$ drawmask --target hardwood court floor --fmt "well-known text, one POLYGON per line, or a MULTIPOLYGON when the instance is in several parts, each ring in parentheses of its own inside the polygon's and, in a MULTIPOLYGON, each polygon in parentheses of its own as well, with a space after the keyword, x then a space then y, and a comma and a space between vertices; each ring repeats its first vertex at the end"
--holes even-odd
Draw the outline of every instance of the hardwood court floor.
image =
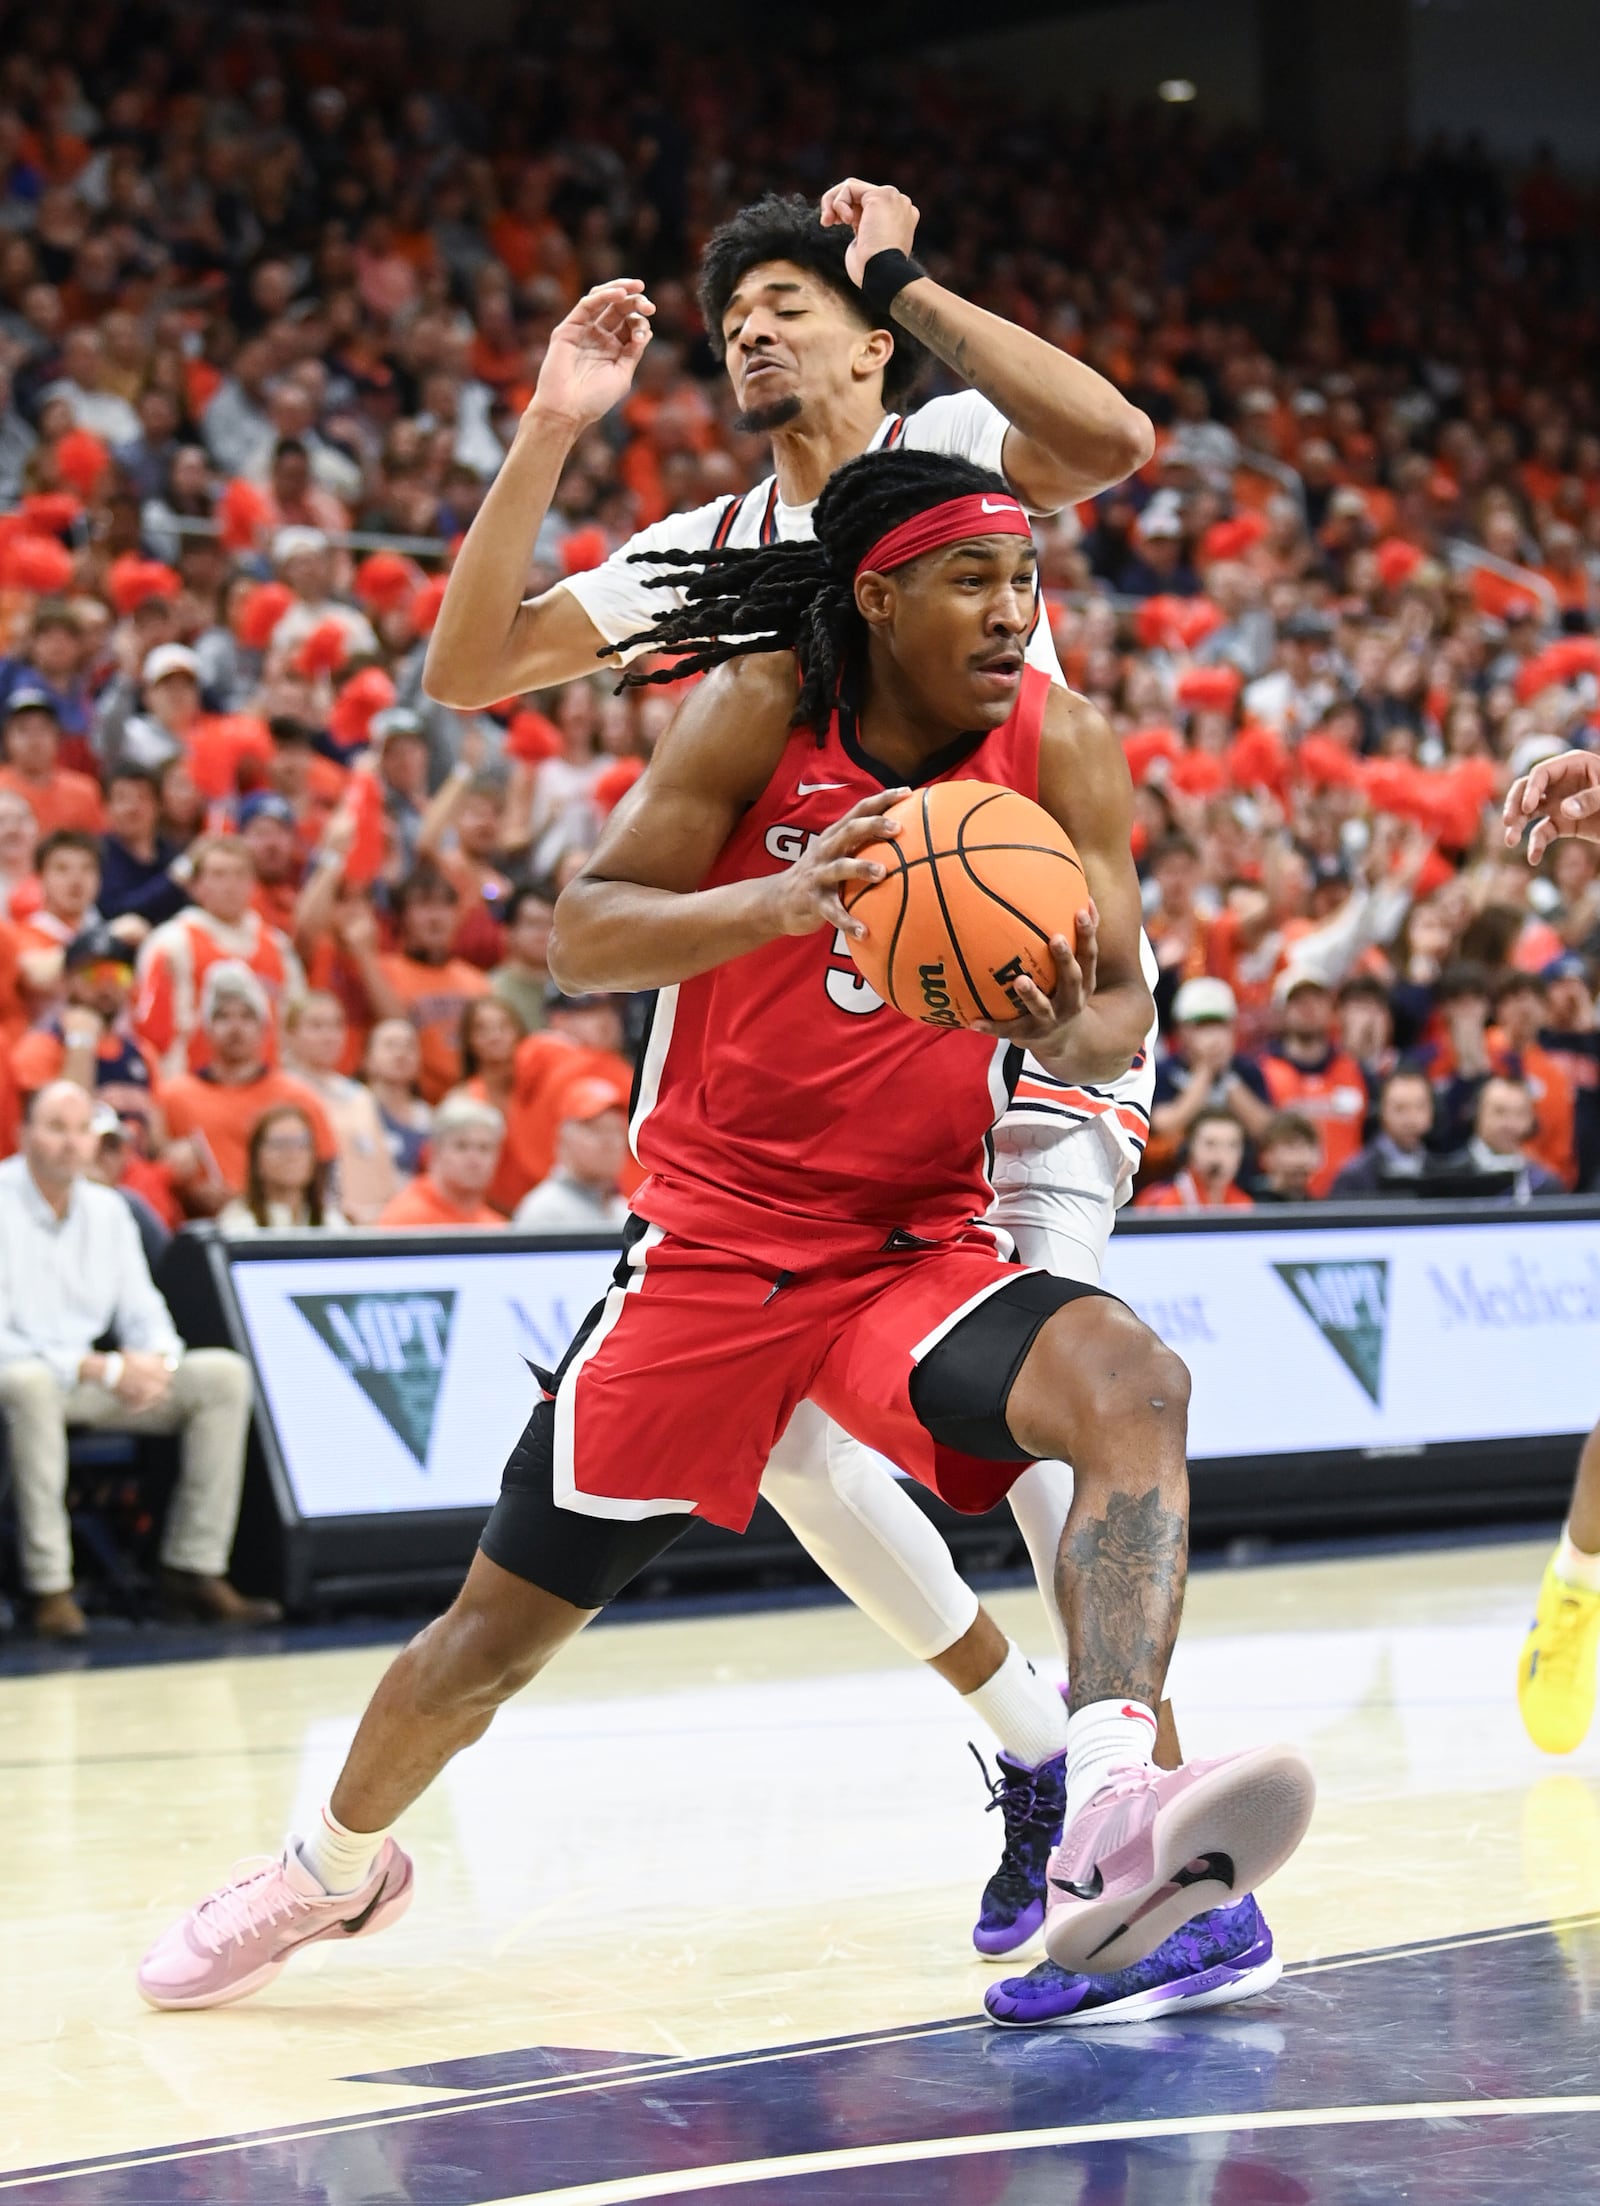
MULTIPOLYGON (((79 2206, 114 2198, 485 2198, 506 2193, 433 2175, 425 2192, 358 2173, 325 2191, 183 2188, 101 2174, 19 2183, 19 2172, 428 2105, 452 2078, 484 2086, 577 2067, 571 2048, 670 2064, 889 2032, 974 2016, 991 1973, 968 1944, 974 1902, 999 1846, 966 1743, 974 1731, 954 1696, 845 1607, 823 1607, 595 1628, 462 1759, 401 1829, 419 1872, 411 1915, 382 1940, 308 1954, 257 2000, 212 2014, 153 2015, 136 1999, 130 1971, 151 1934, 246 1851, 271 1848, 314 1812, 387 1650, 298 1654, 0 1680, 0 1744, 7 1864, 0 1900, 6 1990, 0 2013, 0 2193, 79 2206)), ((1282 1954, 1292 1965, 1600 1911, 1600 1732, 1566 1764, 1549 1763, 1525 1741, 1514 1704, 1514 1662, 1546 1550, 1526 1543, 1209 1572, 1195 1578, 1171 1692, 1191 1755, 1281 1735, 1309 1751, 1322 1796, 1307 1846, 1263 1897, 1282 1954)), ((1600 2001, 1600 1943, 1565 1932, 1553 1968, 1587 2012, 1600 2001)), ((1036 1655, 1048 1645, 1034 1595, 1008 1592, 990 1605, 1036 1655)), ((875 2175, 859 2193, 801 2187, 793 2197, 890 2196, 875 2175)), ((938 2197, 1032 2198, 1032 2188, 989 2186, 938 2197)), ((1259 2011, 1240 2008, 1209 2037, 1220 2048, 1259 2011)), ((1383 2002, 1383 1966, 1363 1971, 1364 1998, 1383 2002)), ((1333 2141, 1341 2164, 1358 2168, 1358 2136, 1333 2141)), ((1443 1980, 1427 1957, 1407 1963, 1420 1985, 1443 1980)), ((964 2031, 966 2050, 1017 2039, 964 2031)), ((1056 2055, 1085 2041, 1052 2033, 1056 2055)))

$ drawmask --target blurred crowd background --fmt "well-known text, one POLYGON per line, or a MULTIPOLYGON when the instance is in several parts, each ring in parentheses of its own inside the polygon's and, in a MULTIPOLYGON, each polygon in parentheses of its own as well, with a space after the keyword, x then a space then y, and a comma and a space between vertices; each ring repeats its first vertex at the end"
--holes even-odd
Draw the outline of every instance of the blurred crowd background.
POLYGON ((1151 415, 1158 449, 1138 478, 1038 529, 1048 613, 1067 678, 1108 713, 1128 752, 1164 1036, 1141 1200, 1170 1206, 1490 1189, 1517 1201, 1600 1184, 1600 853, 1569 842, 1532 872, 1495 824, 1509 778, 1554 749, 1593 741, 1600 688, 1600 446, 1594 193, 1542 158, 1512 174, 1469 146, 1437 145, 1353 183, 1241 130, 1210 135, 1185 109, 1032 121, 1006 95, 927 67, 724 55, 610 30, 602 13, 532 31, 489 72, 396 23, 366 28, 331 5, 305 21, 101 1, 0 11, 0 1143, 11 1148, 26 1095, 63 1073, 100 1096, 100 1173, 127 1189, 153 1242, 188 1216, 233 1223, 611 1222, 632 1183, 623 1115, 640 1005, 558 995, 543 968, 552 904, 675 709, 671 687, 614 695, 612 676, 462 715, 425 699, 420 668, 448 566, 531 392, 550 330, 590 283, 643 276, 659 309, 631 397, 577 447, 539 541, 529 593, 598 562, 643 524, 744 488, 768 470, 764 440, 743 436, 693 303, 693 263, 712 226, 771 187, 818 193, 847 172, 897 183, 922 208, 917 250, 938 279, 1092 362, 1151 415))

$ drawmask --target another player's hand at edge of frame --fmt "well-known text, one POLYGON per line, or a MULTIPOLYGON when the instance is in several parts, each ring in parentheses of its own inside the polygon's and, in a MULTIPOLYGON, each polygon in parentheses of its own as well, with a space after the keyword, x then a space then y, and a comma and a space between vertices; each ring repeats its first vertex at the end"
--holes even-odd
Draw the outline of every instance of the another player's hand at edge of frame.
POLYGON ((1538 864, 1555 841, 1563 837, 1600 841, 1600 753, 1571 750, 1540 762, 1512 784, 1503 811, 1506 846, 1516 848, 1532 821, 1527 848, 1529 864, 1538 864))
POLYGON ((1098 912, 1091 898, 1088 907, 1077 914, 1072 938, 1060 935, 1050 938, 1048 946, 1058 971, 1053 995, 1048 996, 1026 975, 1020 977, 1013 988, 1020 1015, 1009 1021, 974 1021, 973 1031, 989 1034, 1031 1052, 1042 1059, 1067 1045, 1070 1027, 1091 1001, 1096 986, 1098 912))
POLYGON ((885 866, 859 855, 868 845, 899 834, 899 823, 883 818, 889 808, 911 794, 907 787, 883 791, 861 801, 813 841, 799 859, 769 883, 773 902, 772 923, 777 934, 803 936, 826 926, 841 930, 847 940, 860 940, 868 931, 863 922, 851 918, 840 893, 851 882, 869 884, 885 878, 885 866))
POLYGON ((598 421, 627 395, 639 360, 650 339, 650 320, 656 310, 639 278, 616 278, 590 288, 551 333, 524 420, 556 416, 580 429, 598 421))
POLYGON ((846 269, 852 281, 859 286, 867 260, 881 250, 894 249, 910 254, 919 218, 919 209, 909 196, 894 186, 872 184, 851 176, 822 194, 819 217, 824 226, 846 225, 855 233, 846 256, 846 269))

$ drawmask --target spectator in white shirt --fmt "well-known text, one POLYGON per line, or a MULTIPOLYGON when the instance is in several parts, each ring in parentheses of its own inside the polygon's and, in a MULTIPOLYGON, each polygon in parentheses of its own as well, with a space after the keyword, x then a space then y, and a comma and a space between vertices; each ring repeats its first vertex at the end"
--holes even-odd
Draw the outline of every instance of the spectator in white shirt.
POLYGON ((168 1513, 161 1548, 163 1594, 168 1608, 191 1619, 251 1627, 278 1620, 277 1604, 240 1596, 224 1576, 237 1522, 251 1403, 249 1366, 231 1349, 186 1350, 148 1270, 133 1217, 117 1192, 86 1177, 95 1144, 92 1100, 80 1087, 58 1080, 35 1095, 23 1132, 22 1153, 0 1164, 0 1408, 8 1427, 23 1584, 35 1603, 34 1626, 43 1638, 76 1639, 88 1628, 73 1594, 71 1535, 66 1503, 68 1426, 181 1435, 181 1468, 168 1513), (109 1334, 119 1345, 109 1353, 93 1345, 109 1334))
POLYGON ((622 1224, 629 1212, 619 1182, 628 1158, 627 1118, 611 1082, 581 1077, 570 1085, 561 1104, 553 1171, 523 1198, 512 1219, 517 1228, 566 1232, 602 1229, 622 1224))

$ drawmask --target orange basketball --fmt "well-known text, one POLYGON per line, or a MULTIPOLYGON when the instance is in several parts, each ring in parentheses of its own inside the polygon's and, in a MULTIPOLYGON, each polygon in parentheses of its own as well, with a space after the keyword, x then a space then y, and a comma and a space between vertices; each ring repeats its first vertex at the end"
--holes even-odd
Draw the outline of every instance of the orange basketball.
POLYGON ((867 845, 859 854, 887 868, 882 882, 846 886, 842 901, 869 932, 848 945, 859 970, 881 997, 911 1017, 940 1027, 964 1027, 980 1019, 1008 1020, 1019 1016, 1014 983, 1025 972, 1046 995, 1054 989, 1057 971, 1047 943, 1052 935, 1069 935, 1089 899, 1085 872, 1069 838, 1049 814, 1016 791, 976 780, 934 783, 895 805, 886 816, 900 822, 900 835, 867 845))

